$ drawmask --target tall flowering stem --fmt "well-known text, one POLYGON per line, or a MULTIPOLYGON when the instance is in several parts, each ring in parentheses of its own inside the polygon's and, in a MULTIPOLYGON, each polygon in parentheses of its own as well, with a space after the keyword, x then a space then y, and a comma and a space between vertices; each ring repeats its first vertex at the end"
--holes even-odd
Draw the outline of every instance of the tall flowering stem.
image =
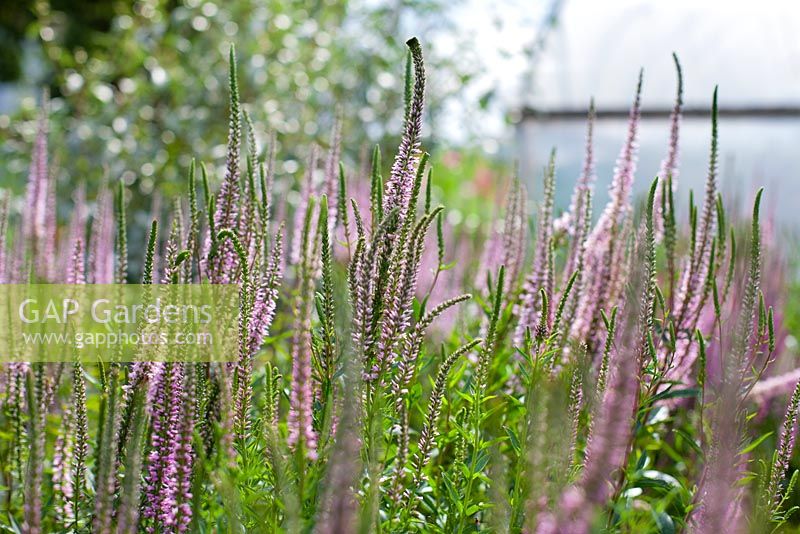
POLYGON ((800 382, 797 383, 787 407, 779 440, 773 459, 767 484, 762 492, 761 500, 759 504, 762 508, 765 518, 773 518, 779 511, 779 507, 783 504, 784 498, 783 490, 781 483, 787 472, 797 436, 797 419, 800 406, 800 382))
POLYGON ((23 530, 32 534, 42 533, 42 490, 45 455, 45 411, 46 405, 43 401, 44 387, 44 368, 42 363, 36 363, 28 371, 26 377, 26 385, 27 403, 29 414, 28 433, 30 441, 30 450, 25 478, 24 501, 24 521, 23 530))
MULTIPOLYGON (((231 45, 229 59, 230 114, 225 176, 219 191, 213 204, 214 211, 209 205, 209 217, 213 216, 213 226, 209 231, 206 246, 207 252, 214 247, 216 235, 215 231, 238 227, 240 188, 241 117, 235 48, 231 45)), ((210 280, 214 283, 229 283, 233 281, 232 275, 236 272, 237 257, 231 242, 225 242, 213 257, 208 259, 207 269, 210 280)))
POLYGON ((37 130, 28 178, 26 208, 23 214, 22 228, 24 243, 27 248, 28 260, 33 262, 34 272, 41 281, 51 281, 53 274, 55 247, 55 183, 48 161, 49 103, 49 93, 43 92, 37 130))
MULTIPOLYGON (((515 344, 521 345, 526 330, 534 327, 541 319, 541 308, 537 305, 540 290, 544 290, 548 300, 552 300, 554 288, 554 279, 552 255, 553 251, 553 223, 552 219, 554 202, 555 184, 555 150, 552 150, 544 176, 543 199, 537 222, 539 226, 533 268, 524 284, 517 313, 518 317, 518 322, 514 337, 515 344)), ((545 321, 549 324, 551 317, 545 317, 545 321)))
POLYGON ((661 164, 658 176, 661 180, 661 184, 656 194, 655 203, 657 214, 655 219, 656 227, 656 236, 659 241, 663 238, 665 230, 667 213, 664 208, 665 204, 663 200, 667 195, 671 195, 673 188, 677 185, 679 156, 679 136, 682 117, 683 97, 683 78, 682 69, 677 55, 673 52, 673 60, 675 65, 677 81, 676 97, 674 105, 670 115, 670 133, 667 153, 661 164))
POLYGON ((635 98, 629 114, 627 137, 619 155, 612 182, 609 189, 610 199, 595 226, 586 240, 585 274, 580 299, 576 311, 571 334, 578 340, 586 342, 589 353, 595 355, 598 343, 596 326, 601 302, 610 307, 617 304, 620 297, 618 281, 623 278, 624 258, 623 238, 625 221, 629 218, 631 209, 630 203, 638 152, 638 130, 641 112, 642 71, 640 72, 635 98))
POLYGON ((695 497, 697 504, 689 518, 690 525, 698 532, 713 532, 724 528, 732 514, 737 515, 741 501, 741 493, 736 487, 743 474, 745 459, 740 451, 747 420, 743 404, 745 396, 764 369, 752 376, 752 362, 749 358, 753 350, 753 335, 757 325, 758 294, 760 290, 761 272, 761 233, 759 213, 763 188, 757 193, 754 205, 751 232, 751 243, 748 270, 742 292, 736 325, 729 346, 724 347, 728 354, 722 363, 721 376, 714 390, 715 408, 711 415, 711 436, 706 445, 706 459, 699 489, 695 497))
POLYGON ((126 445, 125 475, 120 494, 120 502, 117 517, 117 532, 121 534, 137 528, 139 522, 140 504, 140 474, 142 470, 143 454, 143 448, 145 443, 148 420, 145 404, 146 400, 146 387, 139 386, 131 399, 131 428, 126 445))
POLYGON ((627 304, 627 325, 620 351, 613 355, 610 364, 608 386, 604 392, 592 425, 592 432, 587 445, 587 457, 581 480, 562 494, 559 506, 558 530, 541 530, 545 532, 588 532, 596 509, 603 506, 610 497, 615 473, 620 469, 625 470, 635 415, 638 409, 641 371, 642 364, 649 352, 649 340, 652 336, 653 312, 655 293, 655 242, 653 216, 653 203, 658 180, 651 186, 648 202, 645 237, 641 245, 646 259, 644 269, 634 280, 636 285, 631 290, 631 297, 627 304))
POLYGON ((299 459, 305 458, 316 459, 317 436, 312 423, 314 388, 312 378, 312 370, 311 357, 312 353, 311 320, 314 278, 313 237, 311 233, 311 224, 315 201, 311 200, 303 222, 302 243, 302 258, 297 270, 298 278, 298 286, 294 304, 294 321, 292 339, 292 367, 290 405, 288 424, 288 444, 295 449, 299 459))
POLYGON ((383 212, 386 213, 395 208, 399 209, 400 218, 403 219, 409 207, 411 192, 417 165, 420 156, 421 137, 425 84, 425 72, 421 47, 419 42, 415 37, 406 42, 410 52, 414 67, 414 82, 412 98, 406 114, 404 133, 383 194, 383 212))
POLYGON ((437 424, 440 414, 448 376, 453 366, 461 356, 468 353, 483 342, 480 337, 462 346, 452 353, 441 363, 435 379, 433 390, 430 397, 424 425, 419 437, 418 448, 414 462, 414 480, 418 485, 423 475, 423 470, 430 459, 430 453, 438 433, 437 424))
POLYGON ((471 459, 466 469, 466 483, 463 496, 464 500, 463 510, 456 519, 459 533, 465 526, 469 515, 467 511, 471 501, 475 475, 478 471, 478 458, 483 454, 481 437, 484 418, 483 406, 488 385, 490 368, 496 351, 498 339, 498 325, 500 320, 505 284, 505 266, 499 267, 496 284, 491 300, 492 305, 488 321, 485 338, 480 350, 471 394, 470 419, 472 439, 471 446, 471 459))

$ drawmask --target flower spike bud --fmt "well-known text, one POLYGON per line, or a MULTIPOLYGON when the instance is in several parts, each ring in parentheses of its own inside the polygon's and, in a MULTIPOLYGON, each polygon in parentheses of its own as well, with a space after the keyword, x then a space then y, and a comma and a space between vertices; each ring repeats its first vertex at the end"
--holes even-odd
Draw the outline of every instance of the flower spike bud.
POLYGON ((127 226, 125 206, 125 188, 124 184, 121 180, 118 185, 117 204, 117 240, 116 244, 117 254, 117 271, 116 280, 118 284, 124 284, 127 278, 127 226))
POLYGON ((410 198, 417 166, 420 155, 422 120, 423 114, 425 83, 425 72, 421 46, 417 38, 411 38, 407 43, 414 65, 414 84, 412 96, 405 122, 404 133, 387 182, 383 202, 383 211, 387 212, 394 208, 399 208, 400 219, 404 219, 409 206, 410 198))
POLYGON ((238 204, 240 192, 240 162, 241 140, 241 114, 238 83, 237 64, 235 46, 231 44, 229 55, 229 74, 230 108, 228 143, 226 161, 226 170, 224 180, 217 196, 216 209, 214 220, 216 228, 236 228, 235 219, 238 209, 238 204))
POLYGON ((683 80, 682 69, 677 54, 673 53, 677 79, 677 86, 675 103, 670 115, 670 135, 667 154, 662 161, 660 170, 657 176, 661 179, 662 185, 656 193, 655 205, 657 210, 656 225, 656 237, 660 242, 664 233, 665 214, 662 208, 662 200, 667 187, 673 187, 677 184, 679 151, 679 133, 682 117, 683 95, 683 80), (671 180, 671 184, 667 184, 667 180, 671 180))

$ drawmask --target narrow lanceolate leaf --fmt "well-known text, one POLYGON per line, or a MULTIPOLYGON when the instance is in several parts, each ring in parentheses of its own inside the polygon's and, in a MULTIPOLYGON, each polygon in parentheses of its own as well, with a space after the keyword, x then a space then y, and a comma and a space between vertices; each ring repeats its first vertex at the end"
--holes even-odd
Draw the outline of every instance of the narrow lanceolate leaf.
POLYGON ((723 298, 728 295, 733 280, 737 257, 737 247, 734 229, 731 227, 729 235, 729 250, 730 248, 729 259, 723 291, 723 298))

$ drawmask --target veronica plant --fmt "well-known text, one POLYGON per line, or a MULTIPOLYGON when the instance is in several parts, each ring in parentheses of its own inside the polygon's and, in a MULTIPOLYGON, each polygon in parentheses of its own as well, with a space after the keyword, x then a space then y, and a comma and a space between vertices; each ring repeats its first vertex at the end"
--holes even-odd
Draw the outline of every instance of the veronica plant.
POLYGON ((554 201, 558 160, 553 150, 544 173, 544 194, 537 201, 535 237, 529 237, 528 196, 522 179, 511 180, 505 203, 474 262, 449 232, 432 183, 435 175, 422 145, 426 74, 420 42, 408 43, 403 133, 388 170, 377 147, 361 171, 340 161, 349 136, 338 120, 324 146, 297 147, 308 156, 295 203, 273 195, 278 142, 271 136, 264 148, 240 95, 235 49, 229 55, 229 130, 224 175, 217 181, 203 162, 188 166, 185 193, 172 201, 169 215, 155 209, 140 262, 128 261, 140 248, 130 240, 129 190, 108 180, 91 205, 79 189, 67 227, 56 228, 46 97, 34 146, 25 208, 17 215, 5 196, 0 209, 0 275, 3 283, 125 284, 138 278, 132 266, 141 265, 145 301, 157 287, 232 285, 239 295, 237 319, 220 327, 233 346, 230 362, 140 360, 124 364, 115 352, 101 364, 74 359, 62 364, 4 362, 0 376, 0 525, 12 532, 465 532, 722 531, 773 528, 792 520, 796 474, 791 463, 797 429, 798 387, 778 423, 771 412, 772 384, 797 383, 796 371, 770 377, 782 351, 779 256, 760 217, 761 190, 749 224, 725 209, 718 188, 717 92, 712 95, 709 161, 705 190, 697 206, 690 194, 688 221, 679 220, 678 160, 683 78, 676 58, 678 81, 665 158, 642 203, 633 196, 643 77, 638 79, 626 134, 605 206, 596 222, 592 217, 595 192, 594 103, 589 106, 584 163, 567 211, 559 215, 554 201), (444 263, 448 250, 457 250, 456 264, 444 263), (292 220, 285 243, 282 217, 292 220))

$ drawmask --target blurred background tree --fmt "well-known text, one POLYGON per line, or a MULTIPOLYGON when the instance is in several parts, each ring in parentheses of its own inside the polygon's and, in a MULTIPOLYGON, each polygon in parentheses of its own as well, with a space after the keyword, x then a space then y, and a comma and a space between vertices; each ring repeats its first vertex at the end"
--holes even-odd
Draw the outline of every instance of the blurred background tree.
MULTIPOLYGON (((153 191, 170 198, 183 188, 183 177, 192 156, 219 168, 224 162, 227 125, 227 53, 230 42, 237 44, 241 98, 252 116, 262 148, 273 131, 277 137, 281 181, 288 189, 303 171, 307 148, 313 142, 326 147, 337 108, 341 110, 344 122, 346 164, 355 170, 363 146, 380 142, 391 155, 401 132, 405 38, 415 33, 424 43, 431 83, 428 90, 427 149, 436 144, 435 125, 444 100, 463 91, 481 67, 470 52, 468 36, 449 36, 459 41, 462 54, 439 55, 433 43, 442 32, 454 33, 444 13, 452 4, 443 0, 384 2, 349 0, 140 0, 135 2, 95 0, 2 0, 0 38, 3 44, 0 60, 0 118, 0 186, 22 193, 35 126, 38 87, 48 87, 51 94, 51 152, 62 193, 85 181, 91 192, 105 179, 121 178, 137 193, 141 204, 153 191)), ((60 194, 60 201, 68 201, 68 194, 60 194)))

